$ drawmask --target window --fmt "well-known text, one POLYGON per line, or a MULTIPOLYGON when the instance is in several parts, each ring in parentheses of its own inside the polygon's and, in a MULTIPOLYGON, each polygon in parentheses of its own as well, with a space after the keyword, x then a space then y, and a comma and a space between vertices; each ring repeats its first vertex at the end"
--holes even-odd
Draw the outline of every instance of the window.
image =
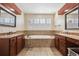
POLYGON ((37 18, 29 20, 29 23, 32 25, 50 25, 51 23, 51 18, 37 18))
POLYGON ((28 15, 30 14, 26 15, 27 19, 26 20, 26 25, 25 25, 27 30, 52 30, 53 26, 53 18, 54 20, 53 15, 51 15, 43 14, 45 15, 41 14, 43 15, 39 14, 28 15))

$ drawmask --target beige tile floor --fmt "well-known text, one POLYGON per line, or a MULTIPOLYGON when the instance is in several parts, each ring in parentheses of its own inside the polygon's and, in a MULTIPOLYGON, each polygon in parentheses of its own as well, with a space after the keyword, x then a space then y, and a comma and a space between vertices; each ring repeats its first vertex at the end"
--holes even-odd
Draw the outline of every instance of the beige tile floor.
POLYGON ((56 48, 52 48, 44 47, 46 48, 42 47, 37 47, 39 48, 25 48, 17 55, 20 56, 62 56, 60 52, 59 51, 58 52, 56 48))

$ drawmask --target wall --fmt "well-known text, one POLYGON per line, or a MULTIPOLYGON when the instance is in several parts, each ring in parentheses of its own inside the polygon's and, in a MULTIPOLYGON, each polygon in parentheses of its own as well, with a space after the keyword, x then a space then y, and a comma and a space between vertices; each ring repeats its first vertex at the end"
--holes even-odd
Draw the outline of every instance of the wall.
POLYGON ((56 13, 55 16, 54 20, 55 24, 54 23, 55 29, 56 30, 60 30, 61 31, 65 29, 65 19, 64 15, 58 15, 58 13, 56 13))
POLYGON ((25 29, 28 30, 53 30, 54 26, 54 15, 52 14, 26 14, 24 15, 25 21, 24 20, 25 24, 25 29), (51 17, 52 20, 50 21, 52 22, 51 25, 47 26, 37 26, 29 25, 29 21, 30 19, 28 18, 37 17, 47 17, 45 16, 50 17, 51 17))
MULTIPOLYGON (((10 27, 4 26, 0 26, 0 33, 4 33, 12 31, 13 32, 17 31, 24 30, 24 16, 23 11, 21 15, 16 15, 16 27, 10 27)), ((5 9, 10 12, 10 11, 5 8, 4 6, 0 5, 1 6, 5 9)), ((11 11, 11 13, 12 13, 12 12, 11 11)))

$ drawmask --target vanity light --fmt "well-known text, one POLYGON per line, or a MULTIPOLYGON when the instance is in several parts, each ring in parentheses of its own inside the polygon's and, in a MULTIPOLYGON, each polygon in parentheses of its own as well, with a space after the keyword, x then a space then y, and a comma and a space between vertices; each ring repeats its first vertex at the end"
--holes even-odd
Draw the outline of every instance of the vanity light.
POLYGON ((10 10, 12 11, 16 11, 15 10, 11 8, 10 10))
POLYGON ((63 11, 65 12, 69 11, 67 10, 63 11))

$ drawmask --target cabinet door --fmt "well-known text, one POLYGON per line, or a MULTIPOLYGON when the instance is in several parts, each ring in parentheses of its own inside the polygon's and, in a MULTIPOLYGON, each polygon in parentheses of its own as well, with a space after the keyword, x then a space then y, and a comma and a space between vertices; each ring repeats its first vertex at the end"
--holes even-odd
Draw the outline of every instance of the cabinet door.
POLYGON ((59 40, 58 36, 56 36, 55 41, 55 46, 58 50, 59 48, 59 40))
POLYGON ((22 48, 26 47, 25 46, 25 39, 23 34, 22 39, 22 48))
POLYGON ((65 37, 61 36, 59 36, 59 50, 63 55, 67 55, 67 50, 65 37))
POLYGON ((15 56, 16 54, 16 37, 12 38, 10 40, 10 54, 11 56, 15 56))
POLYGON ((22 38, 23 37, 19 36, 17 38, 17 55, 22 49, 22 38))
POLYGON ((0 56, 9 56, 9 39, 0 39, 0 56))

